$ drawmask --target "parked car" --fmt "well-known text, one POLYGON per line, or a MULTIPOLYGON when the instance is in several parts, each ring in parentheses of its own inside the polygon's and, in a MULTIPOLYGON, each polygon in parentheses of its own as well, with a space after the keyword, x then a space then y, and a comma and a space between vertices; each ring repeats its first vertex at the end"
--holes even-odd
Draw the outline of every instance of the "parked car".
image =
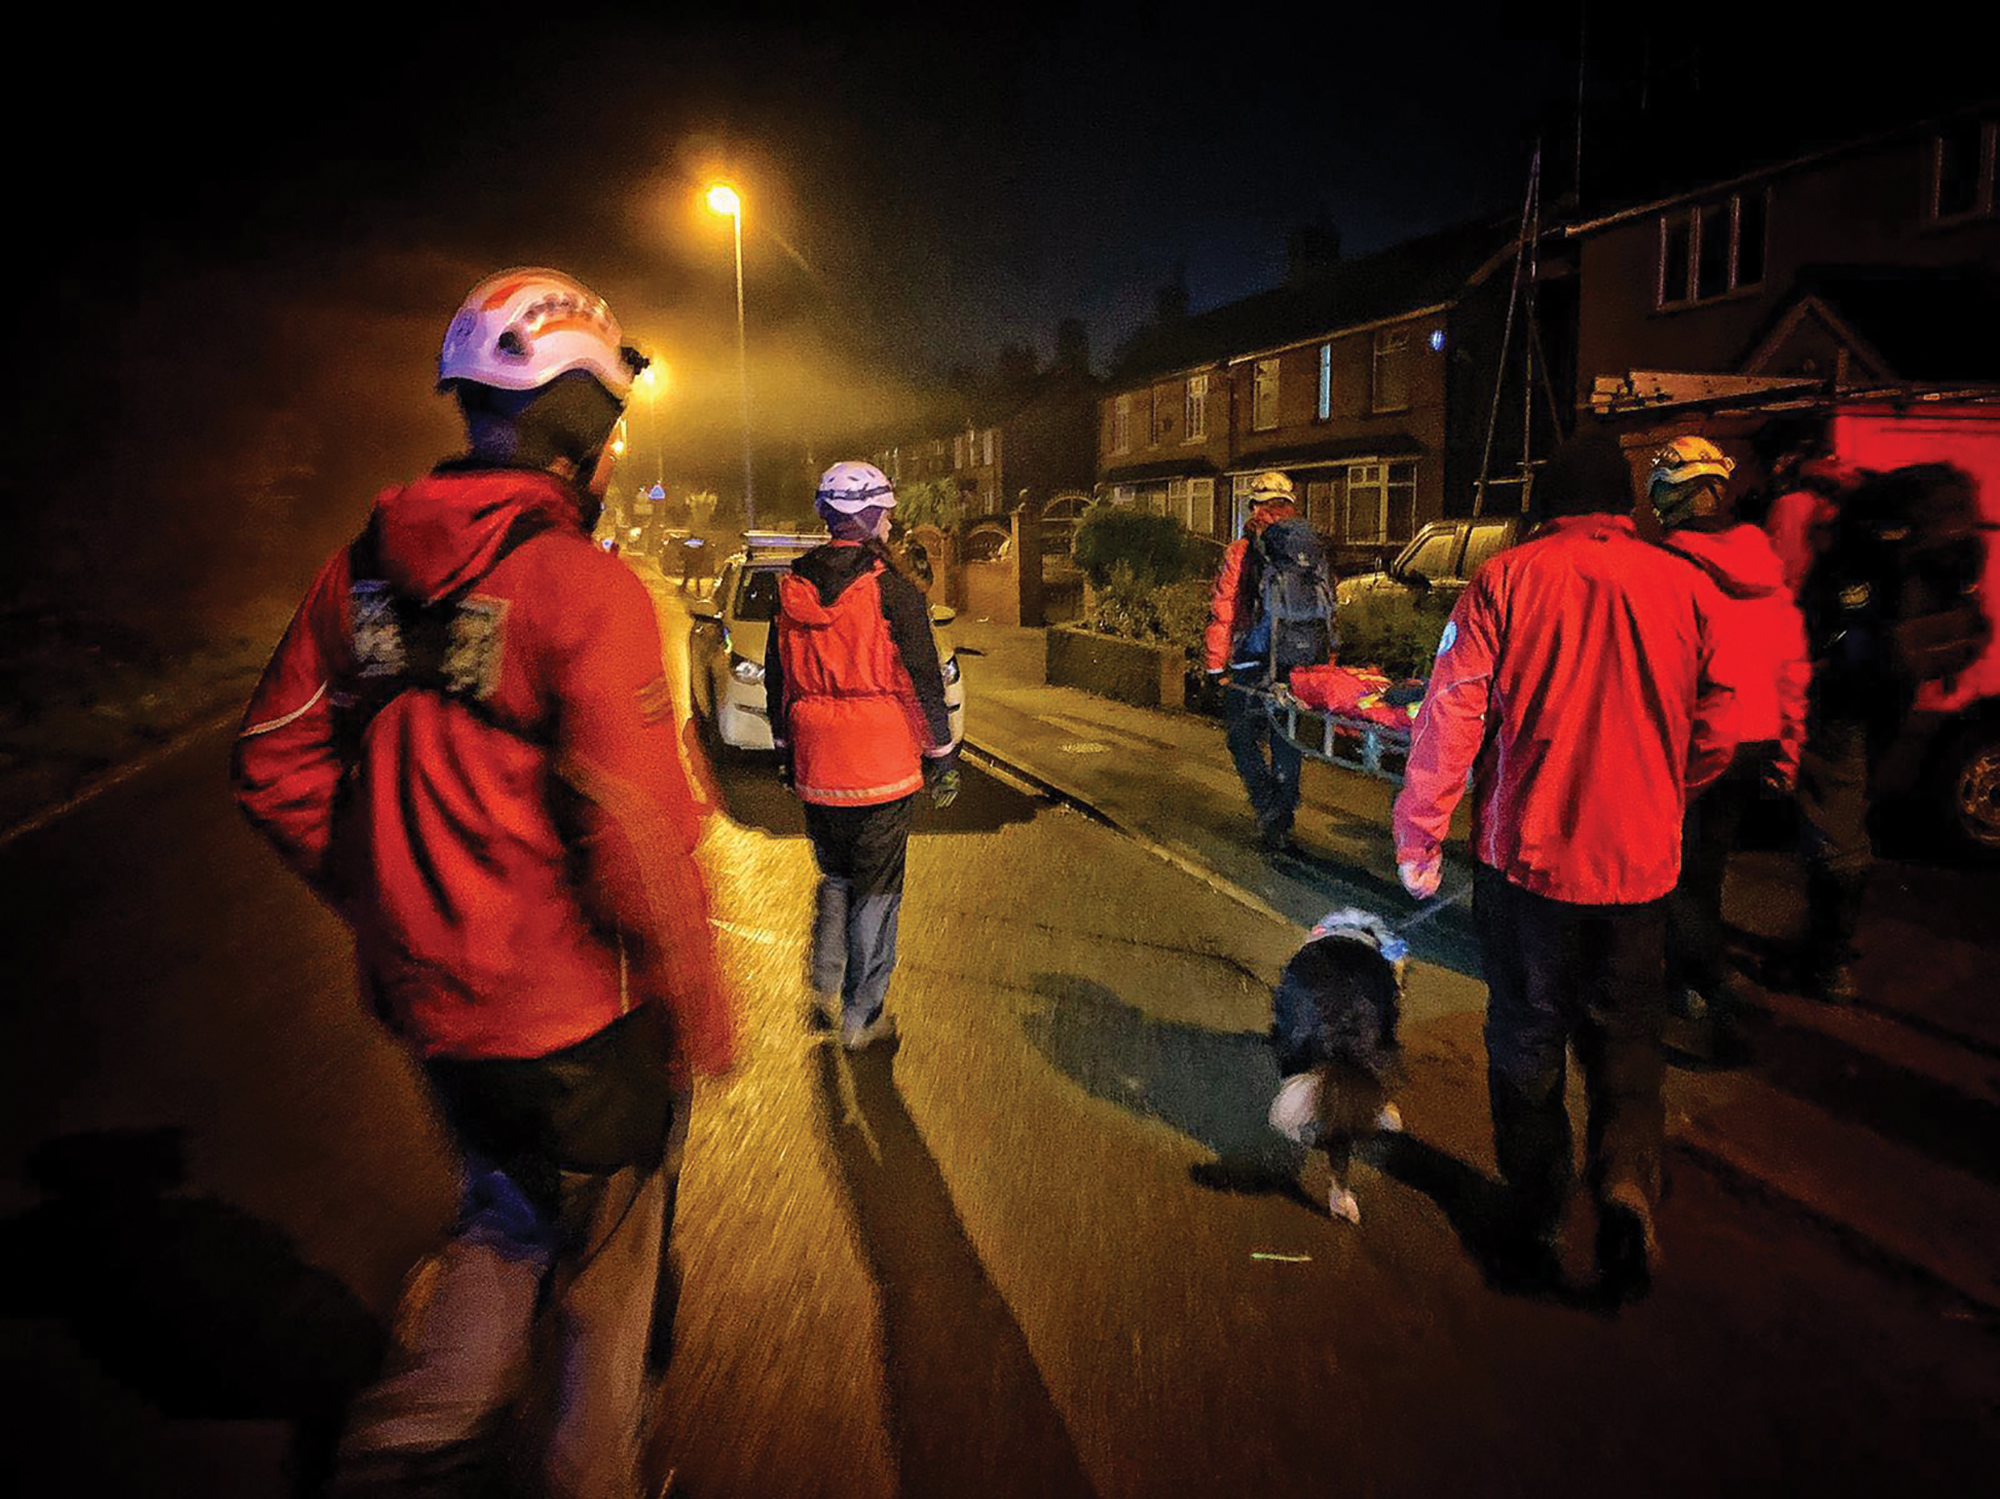
POLYGON ((1336 602, 1343 606, 1372 594, 1419 591, 1435 593, 1454 601, 1487 558, 1513 544, 1520 537, 1520 516, 1443 519, 1426 524, 1385 569, 1340 580, 1336 585, 1336 602))
MULTIPOLYGON (((769 629, 777 611, 779 580, 798 556, 827 540, 824 535, 754 532, 746 535, 744 548, 725 560, 711 596, 691 601, 690 680, 694 708, 713 749, 769 752, 774 747, 765 702, 763 665, 769 629)), ((955 610, 934 604, 929 611, 940 658, 954 742, 963 738, 964 687, 955 649, 944 627, 954 622, 955 610)))

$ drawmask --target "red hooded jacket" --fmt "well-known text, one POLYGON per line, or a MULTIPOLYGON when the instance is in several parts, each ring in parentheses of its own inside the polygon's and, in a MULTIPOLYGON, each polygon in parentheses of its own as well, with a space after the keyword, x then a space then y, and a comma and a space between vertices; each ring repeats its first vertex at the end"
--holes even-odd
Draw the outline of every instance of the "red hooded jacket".
POLYGON ((426 1058, 534 1058, 579 1042, 643 1001, 666 1005, 683 1058, 700 1072, 725 1069, 735 1044, 708 923, 708 896, 694 853, 705 809, 692 795, 679 751, 654 608, 640 580, 583 534, 578 492, 549 473, 491 470, 440 473, 379 496, 372 522, 377 570, 398 597, 431 603, 470 585, 442 667, 453 689, 409 685, 367 719, 370 682, 404 647, 379 592, 352 577, 352 548, 325 563, 255 689, 235 751, 234 778, 238 802, 284 857, 354 927, 362 982, 378 1012, 426 1058), (524 518, 545 528, 508 548, 524 518))
POLYGON ((923 760, 944 758, 954 752, 937 653, 921 595, 869 549, 850 541, 833 541, 800 558, 780 582, 780 607, 767 642, 766 689, 775 740, 792 754, 795 790, 801 800, 819 805, 865 807, 895 802, 924 788, 923 760))
POLYGON ((1711 577, 1722 599, 1716 615, 1712 675, 1731 690, 1732 704, 1719 730, 1737 743, 1776 742, 1779 747, 1778 763, 1788 783, 1795 780, 1805 736, 1806 711, 1811 672, 1804 621, 1779 556, 1763 529, 1742 523, 1719 533, 1677 529, 1666 536, 1665 545, 1690 559, 1711 577))
POLYGON ((1212 589, 1210 619, 1203 638, 1206 671, 1220 672, 1234 666, 1258 664, 1231 660, 1234 647, 1254 622, 1243 598, 1243 571, 1250 542, 1272 523, 1297 516, 1297 509, 1291 501, 1277 500, 1256 504, 1245 521, 1244 534, 1229 544, 1212 589))
POLYGON ((1639 904, 1666 895, 1678 880, 1685 798, 1724 769, 1735 746, 1722 735, 1728 688, 1711 679, 1713 588, 1688 561, 1640 539, 1630 518, 1596 514, 1560 518, 1482 566, 1446 624, 1392 817, 1398 862, 1427 862, 1438 854, 1470 772, 1474 785, 1474 854, 1483 863, 1536 894, 1575 904, 1639 904))

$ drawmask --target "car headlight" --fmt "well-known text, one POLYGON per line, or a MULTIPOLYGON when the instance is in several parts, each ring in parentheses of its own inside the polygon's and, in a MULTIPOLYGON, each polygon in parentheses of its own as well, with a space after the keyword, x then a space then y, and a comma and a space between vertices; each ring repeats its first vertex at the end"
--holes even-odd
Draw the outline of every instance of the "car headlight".
POLYGON ((949 686, 957 683, 960 678, 960 670, 956 655, 954 652, 941 663, 942 678, 945 685, 949 686))
POLYGON ((733 654, 730 671, 735 680, 746 685, 761 683, 764 678, 764 669, 761 663, 733 654))

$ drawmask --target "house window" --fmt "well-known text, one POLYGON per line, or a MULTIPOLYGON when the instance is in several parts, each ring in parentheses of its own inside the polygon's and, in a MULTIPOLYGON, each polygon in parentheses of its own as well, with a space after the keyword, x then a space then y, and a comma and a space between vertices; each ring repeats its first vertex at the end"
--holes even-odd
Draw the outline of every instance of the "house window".
POLYGON ((1761 187, 1661 217, 1660 223, 1659 272, 1656 305, 1664 308, 1720 297, 1742 287, 1756 285, 1764 278, 1769 200, 1761 187))
POLYGON ((1251 509, 1251 496, 1255 475, 1235 475, 1232 480, 1232 505, 1230 531, 1232 537, 1240 534, 1251 509))
POLYGON ((1191 533, 1206 536, 1214 533, 1214 480, 1206 477, 1170 480, 1167 492, 1167 513, 1176 517, 1191 533))
POLYGON ((1348 466, 1342 540, 1357 543, 1377 543, 1407 539, 1413 532, 1416 503, 1416 465, 1413 460, 1360 462, 1348 466))
POLYGON ((1254 430, 1263 431, 1275 428, 1278 422, 1278 406, 1280 361, 1276 358, 1256 360, 1253 372, 1252 426, 1254 430))
POLYGON ((1996 133, 2000 128, 1994 121, 1963 120, 1952 122, 1934 135, 1931 163, 1930 217, 1940 219, 1995 213, 1996 133))
POLYGON ((1124 507, 1129 507, 1135 505, 1136 491, 1132 486, 1114 486, 1110 492, 1110 500, 1113 505, 1124 507))
POLYGON ((1171 387, 1154 387, 1151 392, 1151 422, 1150 441, 1153 446, 1171 440, 1172 413, 1175 393, 1171 387))
POLYGON ((995 429, 988 428, 983 435, 983 462, 985 466, 992 467, 995 462, 995 429))
POLYGON ((1306 488, 1306 515, 1308 522, 1314 529, 1330 535, 1334 533, 1338 522, 1336 511, 1337 487, 1332 479, 1308 481, 1306 488))
POLYGON ((1410 403, 1410 368, 1409 339, 1407 329, 1379 329, 1374 337, 1372 410, 1377 413, 1406 410, 1410 403))
POLYGON ((1332 344, 1328 342, 1320 344, 1318 352, 1318 377, 1316 407, 1317 420, 1324 421, 1330 419, 1332 406, 1332 344))
POLYGON ((1130 450, 1130 395, 1119 395, 1113 399, 1111 419, 1111 447, 1113 452, 1121 454, 1130 450))
POLYGON ((1206 440, 1206 405, 1208 389, 1208 375, 1202 374, 1189 377, 1186 385, 1185 402, 1185 441, 1192 442, 1206 440))
POLYGON ((953 438, 953 456, 952 465, 954 470, 961 470, 966 467, 966 439, 962 434, 953 438))

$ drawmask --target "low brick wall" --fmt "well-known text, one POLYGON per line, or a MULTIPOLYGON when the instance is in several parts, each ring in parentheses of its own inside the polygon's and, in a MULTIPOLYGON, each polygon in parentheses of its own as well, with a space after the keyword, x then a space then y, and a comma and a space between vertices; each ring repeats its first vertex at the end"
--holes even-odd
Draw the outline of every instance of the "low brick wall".
POLYGON ((1070 686, 1139 706, 1178 708, 1184 706, 1185 660, 1182 650, 1133 641, 1070 627, 1052 627, 1046 630, 1045 680, 1051 685, 1070 686))

